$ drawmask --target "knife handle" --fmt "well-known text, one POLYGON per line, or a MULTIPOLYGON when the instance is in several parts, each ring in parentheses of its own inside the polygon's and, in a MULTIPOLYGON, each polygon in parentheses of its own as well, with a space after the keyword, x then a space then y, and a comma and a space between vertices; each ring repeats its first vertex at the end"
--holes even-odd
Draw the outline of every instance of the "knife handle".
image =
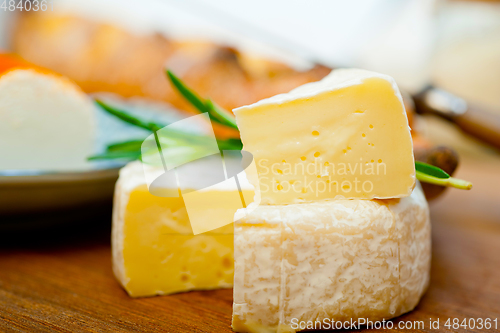
POLYGON ((447 119, 453 122, 464 132, 500 150, 500 113, 496 113, 489 111, 484 107, 467 102, 461 98, 447 91, 431 86, 430 86, 417 95, 413 96, 417 113, 430 113, 438 115, 447 119))
POLYGON ((495 114, 483 108, 473 104, 468 103, 468 109, 464 114, 453 117, 453 121, 459 126, 461 130, 499 149, 500 149, 500 114, 495 114))

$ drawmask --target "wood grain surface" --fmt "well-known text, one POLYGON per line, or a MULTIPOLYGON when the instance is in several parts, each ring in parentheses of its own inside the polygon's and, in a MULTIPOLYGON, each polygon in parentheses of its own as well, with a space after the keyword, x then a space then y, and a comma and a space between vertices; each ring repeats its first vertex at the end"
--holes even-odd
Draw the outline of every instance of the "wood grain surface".
MULTIPOLYGON (((232 297, 232 290, 192 292, 168 296, 137 299, 130 299, 115 280, 112 273, 109 238, 110 212, 106 211, 94 218, 68 226, 33 232, 1 232, 0 241, 0 332, 230 332, 232 297)), ((492 318, 500 318, 500 160, 481 162, 470 159, 463 162, 457 176, 473 181, 474 189, 470 192, 451 190, 431 204, 431 215, 433 226, 433 253, 431 286, 415 310, 394 320, 395 326, 399 321, 422 320, 425 324, 423 332, 494 332, 499 330, 447 329, 444 324, 448 318, 492 318), (440 319, 440 329, 430 329, 429 318, 440 319)), ((393 329, 388 332, 409 331, 393 329)))

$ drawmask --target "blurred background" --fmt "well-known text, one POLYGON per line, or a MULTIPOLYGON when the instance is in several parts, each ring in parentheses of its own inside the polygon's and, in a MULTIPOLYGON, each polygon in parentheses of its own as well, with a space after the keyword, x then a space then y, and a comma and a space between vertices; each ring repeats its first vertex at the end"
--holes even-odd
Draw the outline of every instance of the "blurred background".
POLYGON ((161 70, 166 66, 174 70, 196 89, 229 109, 286 91, 305 82, 317 80, 326 74, 317 64, 331 67, 359 67, 385 73, 395 77, 401 87, 411 93, 416 93, 431 82, 471 101, 483 104, 491 110, 500 110, 500 4, 496 1, 380 0, 337 1, 323 0, 308 1, 260 0, 249 2, 222 0, 145 0, 140 2, 131 0, 51 0, 46 11, 0 10, 0 48, 17 53, 30 62, 52 69, 73 79, 87 92, 111 91, 126 97, 139 96, 168 102, 179 108, 187 108, 170 90, 161 70))
MULTIPOLYGON (((33 15, 22 15, 21 10, 0 10, 1 33, 0 46, 4 49, 16 51, 29 56, 26 44, 31 37, 32 49, 55 53, 55 38, 68 38, 58 42, 70 49, 59 57, 82 51, 90 51, 92 46, 83 43, 108 43, 108 48, 114 48, 112 44, 128 42, 123 34, 130 34, 129 38, 145 38, 160 35, 169 40, 186 41, 211 41, 220 45, 237 47, 241 51, 281 61, 298 69, 304 69, 314 61, 334 67, 361 67, 390 74, 405 88, 418 89, 431 78, 441 81, 459 68, 462 76, 448 79, 454 81, 459 78, 472 82, 461 87, 446 83, 458 93, 469 91, 466 97, 474 97, 496 106, 500 103, 494 93, 498 93, 499 53, 500 6, 494 1, 384 0, 331 1, 325 0, 310 1, 258 0, 248 3, 225 0, 147 0, 143 1, 93 0, 51 0, 46 12, 39 11, 33 15), (91 36, 101 38, 92 41, 91 36)), ((152 49, 143 53, 151 53, 156 50, 152 49)), ((37 62, 48 62, 45 58, 37 62)))

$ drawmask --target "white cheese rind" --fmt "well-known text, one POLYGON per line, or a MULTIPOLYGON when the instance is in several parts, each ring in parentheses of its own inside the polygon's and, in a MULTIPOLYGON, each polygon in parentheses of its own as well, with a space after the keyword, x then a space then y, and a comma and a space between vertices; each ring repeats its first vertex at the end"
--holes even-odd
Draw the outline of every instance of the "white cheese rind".
MULTIPOLYGON (((122 187, 117 193, 119 192, 125 206, 126 205, 131 191, 142 185, 147 185, 147 181, 144 173, 147 172, 152 176, 156 176, 158 177, 165 172, 163 168, 145 165, 139 161, 135 161, 128 164, 120 170, 119 175, 118 185, 122 187)), ((206 177, 214 177, 209 168, 202 169, 199 165, 195 165, 191 170, 193 176, 190 180, 189 184, 185 184, 184 188, 189 188, 190 184, 194 189, 197 185, 197 182, 206 177)), ((240 180, 240 185, 242 190, 253 190, 254 188, 248 181, 244 173, 242 173, 238 179, 240 180)), ((229 191, 233 190, 233 188, 228 186, 224 181, 210 186, 210 190, 229 191)), ((187 163, 187 166, 188 171, 190 167, 187 163)))
POLYGON ((264 105, 278 105, 298 99, 308 98, 327 92, 337 90, 354 85, 361 84, 366 78, 380 78, 389 82, 392 86, 395 94, 403 105, 403 101, 402 96, 394 79, 387 75, 361 69, 348 68, 350 69, 338 69, 334 70, 320 81, 308 83, 294 89, 287 93, 279 94, 246 106, 242 106, 233 110, 236 113, 241 110, 253 108, 264 105))
POLYGON ((393 318, 413 309, 425 291, 429 281, 431 249, 429 210, 419 185, 408 198, 389 200, 337 200, 277 206, 262 206, 235 224, 235 270, 233 316, 233 329, 238 332, 293 331, 293 323, 330 319, 337 321, 364 318, 374 321, 393 318))

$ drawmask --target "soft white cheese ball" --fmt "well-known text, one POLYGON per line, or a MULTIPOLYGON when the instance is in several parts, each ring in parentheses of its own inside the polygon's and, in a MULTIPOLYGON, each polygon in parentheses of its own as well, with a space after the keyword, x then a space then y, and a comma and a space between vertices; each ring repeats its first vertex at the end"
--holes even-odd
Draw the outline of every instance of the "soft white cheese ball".
POLYGON ((60 76, 46 72, 42 72, 37 68, 26 68, 27 64, 21 63, 24 68, 15 68, 0 74, 0 151, 3 155, 0 159, 0 170, 23 170, 70 171, 88 168, 87 158, 93 153, 95 124, 93 107, 89 98, 74 83, 60 76))

